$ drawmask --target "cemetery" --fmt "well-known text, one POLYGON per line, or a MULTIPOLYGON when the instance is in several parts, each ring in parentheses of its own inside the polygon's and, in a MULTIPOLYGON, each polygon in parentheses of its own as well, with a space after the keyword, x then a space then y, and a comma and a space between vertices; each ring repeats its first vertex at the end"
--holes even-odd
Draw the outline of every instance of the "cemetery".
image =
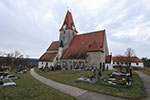
MULTIPOLYGON (((31 77, 30 73, 29 72, 28 70, 26 73, 20 73, 22 74, 18 73, 17 75, 15 70, 10 72, 9 73, 13 75, 14 75, 19 78, 12 80, 8 79, 4 81, 11 82, 12 82, 13 86, 1 87, 0 85, 0 100, 49 100, 50 97, 53 100, 75 100, 75 98, 61 92, 57 90, 47 86, 43 84, 31 77), (48 93, 50 94, 47 94, 48 93)), ((0 84, 2 84, 2 81, 0 81, 0 84)))
POLYGON ((126 98, 130 98, 134 99, 139 98, 144 98, 147 96, 146 93, 144 86, 139 76, 134 72, 132 72, 132 79, 130 73, 128 73, 126 69, 118 70, 106 70, 104 71, 96 69, 90 70, 63 70, 46 72, 42 72, 37 68, 36 67, 35 71, 42 76, 55 81, 61 83, 77 87, 92 91, 100 93, 102 93, 119 97, 126 98))
POLYGON ((129 71, 128 73, 126 68, 118 70, 117 70, 108 75, 108 77, 104 79, 103 78, 102 84, 105 85, 113 86, 123 88, 128 88, 132 86, 132 72, 129 73, 129 71))

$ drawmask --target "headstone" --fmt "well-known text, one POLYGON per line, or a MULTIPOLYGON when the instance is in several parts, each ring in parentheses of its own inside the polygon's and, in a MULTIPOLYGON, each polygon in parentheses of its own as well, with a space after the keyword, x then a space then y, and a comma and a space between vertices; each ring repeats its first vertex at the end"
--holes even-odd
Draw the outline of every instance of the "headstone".
POLYGON ((105 64, 103 62, 103 71, 105 71, 105 64))
POLYGON ((99 79, 100 81, 103 77, 103 73, 102 69, 100 69, 98 75, 99 75, 99 79))
POLYGON ((132 68, 130 66, 130 76, 132 79, 132 68))
POLYGON ((95 67, 94 69, 94 79, 98 78, 97 77, 97 73, 95 67))

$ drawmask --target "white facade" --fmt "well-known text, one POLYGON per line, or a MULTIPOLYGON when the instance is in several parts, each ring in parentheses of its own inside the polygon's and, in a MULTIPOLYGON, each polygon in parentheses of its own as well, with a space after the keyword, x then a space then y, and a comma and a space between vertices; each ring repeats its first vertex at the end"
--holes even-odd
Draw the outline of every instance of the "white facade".
POLYGON ((138 63, 133 62, 132 61, 131 66, 135 67, 139 67, 143 68, 144 66, 144 64, 140 62, 138 63))
MULTIPOLYGON (((141 62, 132 62, 131 65, 133 67, 139 67, 143 68, 144 66, 145 65, 141 62)), ((112 66, 117 66, 119 65, 124 66, 128 66, 124 63, 119 63, 119 64, 115 62, 113 62, 112 66)))
POLYGON ((63 68, 74 69, 78 68, 78 69, 82 68, 86 68, 87 66, 87 61, 83 59, 62 59, 61 62, 61 67, 63 68))
POLYGON ((42 68, 43 66, 43 68, 47 65, 50 69, 50 66, 54 66, 54 63, 53 62, 43 61, 39 61, 38 64, 38 68, 42 68))
POLYGON ((113 70, 113 63, 112 58, 110 63, 105 63, 105 68, 106 70, 108 66, 108 70, 113 70))

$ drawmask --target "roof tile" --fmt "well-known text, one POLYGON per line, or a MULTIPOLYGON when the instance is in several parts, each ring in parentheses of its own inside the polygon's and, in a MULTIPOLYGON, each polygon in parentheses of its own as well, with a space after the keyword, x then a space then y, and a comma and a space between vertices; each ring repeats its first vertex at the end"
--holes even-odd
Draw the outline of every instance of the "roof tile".
POLYGON ((103 46, 104 38, 105 30, 101 30, 103 31, 99 31, 83 34, 77 35, 73 37, 73 39, 70 44, 69 48, 67 48, 61 58, 64 59, 85 59, 87 57, 86 52, 90 51, 90 48, 93 52, 94 51, 100 50, 103 46), (90 46, 91 44, 91 48, 90 46))
POLYGON ((52 42, 48 49, 47 50, 47 51, 54 50, 58 50, 59 42, 60 41, 55 41, 53 42, 52 42))
MULTIPOLYGON (((113 62, 118 62, 122 61, 123 62, 127 62, 128 61, 128 57, 124 56, 114 56, 113 58, 113 62)), ((130 57, 132 63, 133 62, 144 62, 136 56, 132 56, 134 57, 130 57)))
POLYGON ((48 61, 52 62, 58 53, 59 52, 50 53, 46 53, 48 52, 44 53, 40 58, 39 61, 48 61))

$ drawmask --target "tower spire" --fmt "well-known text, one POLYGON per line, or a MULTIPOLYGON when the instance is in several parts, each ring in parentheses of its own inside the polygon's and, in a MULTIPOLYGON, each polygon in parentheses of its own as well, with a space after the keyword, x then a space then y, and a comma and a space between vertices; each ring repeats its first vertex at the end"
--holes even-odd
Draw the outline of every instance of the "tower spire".
POLYGON ((76 29, 74 23, 71 12, 68 10, 66 15, 65 18, 65 19, 61 28, 60 27, 60 31, 68 29, 70 29, 76 32, 78 31, 76 29))

